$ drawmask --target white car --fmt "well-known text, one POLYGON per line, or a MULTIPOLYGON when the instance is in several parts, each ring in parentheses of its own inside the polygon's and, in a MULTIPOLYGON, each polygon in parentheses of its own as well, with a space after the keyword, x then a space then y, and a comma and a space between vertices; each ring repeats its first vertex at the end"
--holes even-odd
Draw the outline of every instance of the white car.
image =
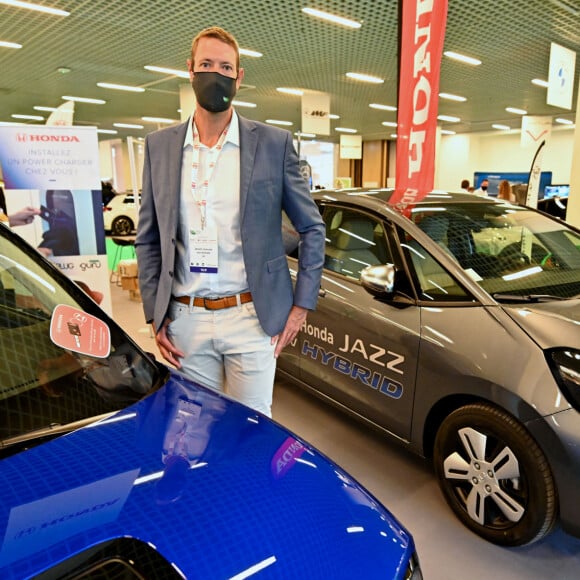
POLYGON ((130 235, 136 228, 138 219, 138 205, 135 201, 135 197, 133 193, 121 193, 114 196, 103 208, 104 227, 106 232, 110 232, 114 236, 130 235))

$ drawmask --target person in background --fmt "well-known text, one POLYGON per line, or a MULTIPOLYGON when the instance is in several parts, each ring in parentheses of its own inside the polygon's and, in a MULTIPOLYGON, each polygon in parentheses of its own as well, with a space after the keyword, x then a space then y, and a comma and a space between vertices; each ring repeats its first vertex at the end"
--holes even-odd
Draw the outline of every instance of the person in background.
POLYGON ((227 394, 270 416, 276 360, 282 349, 295 338, 308 313, 316 307, 324 259, 325 227, 301 170, 290 132, 243 118, 232 108, 232 101, 244 78, 244 70, 240 68, 238 43, 230 33, 216 26, 201 31, 193 41, 187 66, 198 105, 187 122, 146 136, 142 196, 135 246, 137 255, 140 287, 146 321, 152 323, 157 345, 163 357, 192 379, 227 394), (289 219, 300 238, 296 283, 293 289, 282 238, 282 210, 289 219))
POLYGON ((487 196, 488 185, 488 180, 484 178, 481 182, 479 188, 474 191, 474 194, 483 196, 487 196))
POLYGON ((467 193, 469 193, 470 184, 469 180, 465 179, 464 178, 461 182, 461 190, 467 193))
POLYGON ((27 206, 18 211, 11 214, 8 214, 7 206, 4 192, 2 187, 0 185, 0 221, 7 223, 11 227, 26 225, 31 224, 35 216, 41 214, 40 209, 27 206))
POLYGON ((511 186, 508 180, 502 180, 499 185, 498 190, 498 199, 501 199, 513 202, 517 201, 514 194, 513 194, 511 186))

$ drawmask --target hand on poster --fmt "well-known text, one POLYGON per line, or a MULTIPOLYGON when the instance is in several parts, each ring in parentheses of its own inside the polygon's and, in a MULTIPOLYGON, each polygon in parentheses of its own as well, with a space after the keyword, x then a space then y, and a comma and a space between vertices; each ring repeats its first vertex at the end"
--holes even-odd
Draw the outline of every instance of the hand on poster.
POLYGON ((12 213, 8 215, 9 221, 9 225, 12 227, 26 225, 31 224, 35 216, 40 215, 41 213, 41 209, 28 206, 23 208, 17 212, 12 213))

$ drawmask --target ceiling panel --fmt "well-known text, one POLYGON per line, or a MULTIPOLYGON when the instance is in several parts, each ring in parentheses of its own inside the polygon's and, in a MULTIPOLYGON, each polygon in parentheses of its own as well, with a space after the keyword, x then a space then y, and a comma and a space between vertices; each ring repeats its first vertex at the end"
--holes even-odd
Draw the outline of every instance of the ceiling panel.
MULTIPOLYGON (((68 18, 0 5, 0 40, 21 43, 22 50, 0 48, 0 121, 13 121, 11 114, 43 114, 34 111, 34 105, 58 106, 65 94, 106 99, 106 105, 75 104, 75 122, 111 130, 114 122, 145 124, 144 131, 119 131, 119 137, 142 136, 158 127, 140 120, 144 115, 179 119, 179 85, 187 81, 144 70, 146 64, 185 70, 192 37, 205 26, 220 25, 233 32, 242 47, 263 52, 263 58, 241 57, 246 74, 240 99, 257 103, 256 109, 240 109, 241 114, 262 121, 272 118, 291 121, 295 130, 300 130, 300 98, 277 93, 276 87, 287 86, 331 93, 331 110, 341 118, 332 125, 354 127, 365 139, 389 137, 393 130, 382 125, 381 121, 394 121, 397 114, 368 108, 370 102, 396 105, 397 88, 398 6, 397 0, 307 1, 299 0, 187 1, 131 0, 42 0, 38 3, 70 11, 68 18), (315 19, 300 11, 306 5, 363 22, 360 29, 352 30, 315 19), (141 86, 147 89, 144 93, 124 93, 96 87, 97 81, 141 86), (386 79, 382 85, 363 84, 344 77, 347 71, 368 73, 386 79), (67 75, 57 71, 62 66, 71 70, 67 75)), ((576 71, 572 111, 546 105, 546 89, 530 84, 533 78, 547 79, 551 41, 577 52, 580 47, 580 0, 449 0, 445 48, 481 59, 484 64, 474 67, 443 58, 440 90, 468 97, 464 104, 440 100, 439 113, 461 117, 462 123, 443 123, 444 127, 458 132, 490 130, 493 122, 519 127, 521 119, 504 111, 507 106, 523 107, 532 115, 547 115, 574 120, 579 75, 576 71)), ((339 135, 333 131, 329 139, 336 140, 339 135)))

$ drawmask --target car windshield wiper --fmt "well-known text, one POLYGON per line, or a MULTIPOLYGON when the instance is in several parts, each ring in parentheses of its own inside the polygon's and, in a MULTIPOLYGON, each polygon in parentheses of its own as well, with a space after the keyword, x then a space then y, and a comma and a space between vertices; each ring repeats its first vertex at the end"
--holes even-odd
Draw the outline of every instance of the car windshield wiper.
POLYGON ((492 295, 495 300, 502 302, 522 302, 533 303, 567 300, 571 298, 547 294, 534 294, 524 295, 510 294, 494 293, 492 295))

